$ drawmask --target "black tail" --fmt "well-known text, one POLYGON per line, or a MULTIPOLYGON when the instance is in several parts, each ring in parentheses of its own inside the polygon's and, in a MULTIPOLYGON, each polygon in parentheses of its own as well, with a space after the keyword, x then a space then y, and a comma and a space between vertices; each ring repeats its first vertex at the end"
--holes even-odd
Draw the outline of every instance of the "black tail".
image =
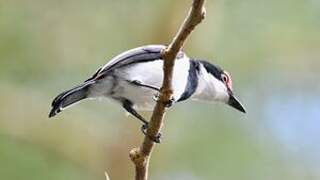
POLYGON ((87 98, 89 85, 90 86, 93 82, 91 81, 89 81, 84 83, 69 90, 63 92, 56 97, 53 101, 51 107, 52 105, 52 108, 49 114, 49 118, 54 116, 61 111, 71 105, 83 99, 87 98))

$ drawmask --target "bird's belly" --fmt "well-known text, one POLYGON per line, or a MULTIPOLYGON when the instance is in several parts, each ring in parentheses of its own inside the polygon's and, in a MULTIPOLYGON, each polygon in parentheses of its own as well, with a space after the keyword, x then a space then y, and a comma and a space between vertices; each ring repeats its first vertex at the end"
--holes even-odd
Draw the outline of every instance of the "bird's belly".
POLYGON ((155 105, 156 102, 153 97, 157 94, 157 91, 149 88, 136 86, 128 83, 127 82, 123 82, 119 84, 119 89, 120 87, 121 91, 117 91, 119 92, 113 96, 126 99, 132 102, 133 104, 133 108, 137 110, 147 111, 151 111, 155 105))
MULTIPOLYGON (((157 60, 151 62, 141 63, 121 68, 114 70, 113 75, 117 81, 116 87, 112 88, 114 93, 110 96, 115 99, 126 99, 132 102, 135 109, 148 111, 153 109, 156 103, 153 97, 159 93, 154 88, 160 89, 162 83, 163 77, 163 60, 157 60), (138 84, 132 83, 134 82, 138 82, 138 84)), ((179 99, 184 91, 187 83, 189 66, 189 61, 182 59, 177 60, 172 80, 172 87, 174 91, 173 96, 175 100, 179 99)))
MULTIPOLYGON (((155 103, 153 96, 158 93, 156 90, 150 88, 133 85, 127 82, 137 81, 145 85, 154 87, 160 89, 162 83, 163 77, 163 61, 161 60, 151 62, 138 64, 119 69, 115 71, 115 74, 121 82, 120 81, 119 85, 122 89, 122 95, 126 96, 137 104, 138 108, 146 110, 148 109, 152 110, 155 103)), ((173 94, 174 99, 177 100, 180 98, 185 89, 188 79, 189 61, 182 59, 178 59, 173 74, 172 82, 173 94)))

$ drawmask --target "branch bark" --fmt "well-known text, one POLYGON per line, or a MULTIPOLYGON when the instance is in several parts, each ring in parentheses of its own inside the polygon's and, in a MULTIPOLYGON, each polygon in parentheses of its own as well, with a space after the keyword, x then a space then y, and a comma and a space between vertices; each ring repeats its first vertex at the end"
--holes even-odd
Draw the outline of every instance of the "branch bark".
POLYGON ((163 50, 162 55, 164 62, 163 68, 164 76, 162 86, 160 90, 160 94, 159 99, 154 109, 147 131, 148 136, 145 136, 141 146, 139 148, 135 148, 130 151, 130 157, 135 166, 135 180, 148 180, 148 170, 150 157, 155 144, 149 137, 154 137, 160 132, 163 125, 163 120, 166 110, 166 104, 172 97, 173 93, 172 84, 172 80, 173 72, 175 61, 176 56, 183 46, 187 38, 194 29, 205 17, 204 0, 193 0, 192 6, 190 9, 188 14, 180 28, 170 44, 163 50))

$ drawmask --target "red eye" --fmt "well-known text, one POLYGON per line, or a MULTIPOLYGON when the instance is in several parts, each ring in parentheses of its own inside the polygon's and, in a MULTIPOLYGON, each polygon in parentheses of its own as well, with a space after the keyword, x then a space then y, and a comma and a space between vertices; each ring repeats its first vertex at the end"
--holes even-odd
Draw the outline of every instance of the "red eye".
POLYGON ((223 74, 221 75, 223 82, 227 83, 229 81, 227 75, 223 74))
POLYGON ((232 90, 232 82, 230 76, 228 72, 224 71, 224 72, 221 76, 222 79, 226 86, 231 90, 232 90))

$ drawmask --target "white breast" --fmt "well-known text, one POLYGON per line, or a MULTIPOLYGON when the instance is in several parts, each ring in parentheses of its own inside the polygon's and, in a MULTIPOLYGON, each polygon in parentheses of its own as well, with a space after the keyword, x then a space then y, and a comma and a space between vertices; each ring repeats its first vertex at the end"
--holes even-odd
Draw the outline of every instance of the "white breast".
MULTIPOLYGON (((119 85, 121 90, 117 92, 117 96, 125 97, 130 100, 135 104, 135 108, 139 110, 152 110, 156 102, 152 98, 157 92, 154 90, 148 88, 135 86, 126 81, 138 81, 143 84, 159 88, 161 87, 163 78, 163 60, 157 60, 150 62, 139 63, 115 70, 114 74, 119 78, 119 85)), ((174 93, 174 97, 177 101, 184 91, 187 83, 189 67, 190 67, 189 58, 185 57, 180 59, 176 60, 172 82, 174 93)))

